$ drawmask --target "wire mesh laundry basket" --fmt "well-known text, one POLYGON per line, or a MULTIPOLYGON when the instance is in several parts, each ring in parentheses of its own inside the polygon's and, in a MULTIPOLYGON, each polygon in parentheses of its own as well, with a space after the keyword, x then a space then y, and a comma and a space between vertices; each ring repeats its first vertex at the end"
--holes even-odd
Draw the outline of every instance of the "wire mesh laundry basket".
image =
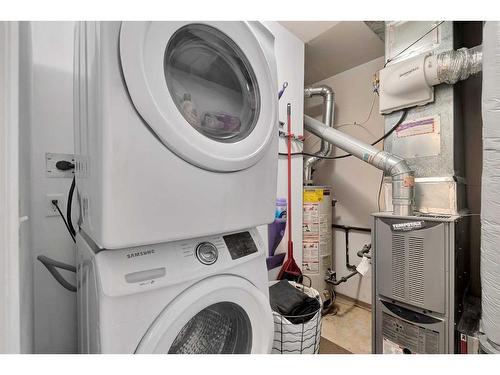
POLYGON ((300 287, 302 291, 312 297, 317 298, 319 302, 317 311, 301 315, 290 316, 281 314, 273 310, 274 328, 274 337, 273 341, 272 354, 317 354, 319 351, 319 347, 321 335, 321 322, 322 317, 321 310, 321 302, 319 293, 314 289, 294 282, 290 282, 293 286, 300 287))

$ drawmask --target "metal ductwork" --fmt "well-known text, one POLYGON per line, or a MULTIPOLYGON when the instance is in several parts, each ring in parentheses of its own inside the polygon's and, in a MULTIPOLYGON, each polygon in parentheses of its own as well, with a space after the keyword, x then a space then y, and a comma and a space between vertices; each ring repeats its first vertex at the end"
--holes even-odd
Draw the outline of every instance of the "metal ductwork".
POLYGON ((492 353, 500 353, 500 200, 500 22, 486 22, 483 32, 483 63, 482 92, 483 142, 483 160, 482 183, 481 212, 481 264, 482 306, 482 321, 486 340, 482 344, 484 351, 492 353))
MULTIPOLYGON (((333 127, 334 115, 334 93, 331 87, 324 85, 312 86, 304 89, 304 94, 305 98, 310 98, 314 96, 323 96, 323 113, 322 122, 329 127, 333 127)), ((330 155, 332 151, 332 145, 324 140, 322 139, 319 151, 314 154, 318 156, 310 156, 304 159, 304 184, 308 185, 312 184, 313 167, 322 159, 319 157, 325 157, 330 155)))
POLYGON ((448 51, 435 55, 428 56, 425 61, 425 75, 426 79, 430 85, 435 85, 443 83, 450 84, 454 84, 480 72, 482 68, 482 46, 480 45, 470 49, 464 48, 448 51))
POLYGON ((384 171, 392 177, 392 194, 393 214, 401 216, 410 216, 413 214, 414 197, 414 173, 409 167, 405 160, 386 151, 381 151, 370 145, 362 142, 355 138, 333 128, 327 126, 315 119, 305 115, 304 118, 304 125, 307 130, 323 140, 384 171))

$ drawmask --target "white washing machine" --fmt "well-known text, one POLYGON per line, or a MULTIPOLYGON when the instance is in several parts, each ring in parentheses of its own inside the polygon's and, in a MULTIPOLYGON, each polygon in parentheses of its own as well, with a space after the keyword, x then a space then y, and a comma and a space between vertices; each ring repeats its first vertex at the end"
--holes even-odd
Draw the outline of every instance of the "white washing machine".
POLYGON ((266 246, 256 229, 174 242, 167 244, 135 247, 122 250, 102 251, 82 232, 77 235, 77 280, 79 351, 85 353, 267 353, 271 351, 274 332, 272 314, 269 304, 267 274, 265 264, 266 246))
POLYGON ((75 43, 75 140, 77 188, 81 207, 81 227, 101 248, 114 249, 150 243, 159 243, 253 227, 273 221, 276 190, 278 143, 278 117, 276 65, 274 55, 274 36, 259 22, 84 22, 77 25, 75 43))

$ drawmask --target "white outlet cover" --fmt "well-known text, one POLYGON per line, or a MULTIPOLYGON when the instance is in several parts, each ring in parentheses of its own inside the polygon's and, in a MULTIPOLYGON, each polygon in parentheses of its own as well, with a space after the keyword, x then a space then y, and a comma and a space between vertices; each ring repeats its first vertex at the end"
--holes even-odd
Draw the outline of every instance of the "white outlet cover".
POLYGON ((53 194, 47 194, 46 197, 45 201, 46 209, 46 217, 56 216, 60 215, 56 208, 52 203, 52 200, 57 199, 58 201, 58 205, 61 211, 64 214, 66 208, 66 204, 64 194, 59 193, 59 194, 55 193, 53 194))

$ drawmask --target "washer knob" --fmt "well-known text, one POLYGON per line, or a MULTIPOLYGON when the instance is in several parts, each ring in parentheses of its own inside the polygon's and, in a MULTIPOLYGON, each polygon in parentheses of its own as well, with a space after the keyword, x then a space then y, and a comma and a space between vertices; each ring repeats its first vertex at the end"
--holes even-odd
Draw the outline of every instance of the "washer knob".
POLYGON ((213 244, 209 242, 203 242, 199 244, 198 244, 196 248, 196 255, 199 261, 205 265, 209 265, 213 264, 217 261, 218 257, 218 252, 217 247, 213 244))

